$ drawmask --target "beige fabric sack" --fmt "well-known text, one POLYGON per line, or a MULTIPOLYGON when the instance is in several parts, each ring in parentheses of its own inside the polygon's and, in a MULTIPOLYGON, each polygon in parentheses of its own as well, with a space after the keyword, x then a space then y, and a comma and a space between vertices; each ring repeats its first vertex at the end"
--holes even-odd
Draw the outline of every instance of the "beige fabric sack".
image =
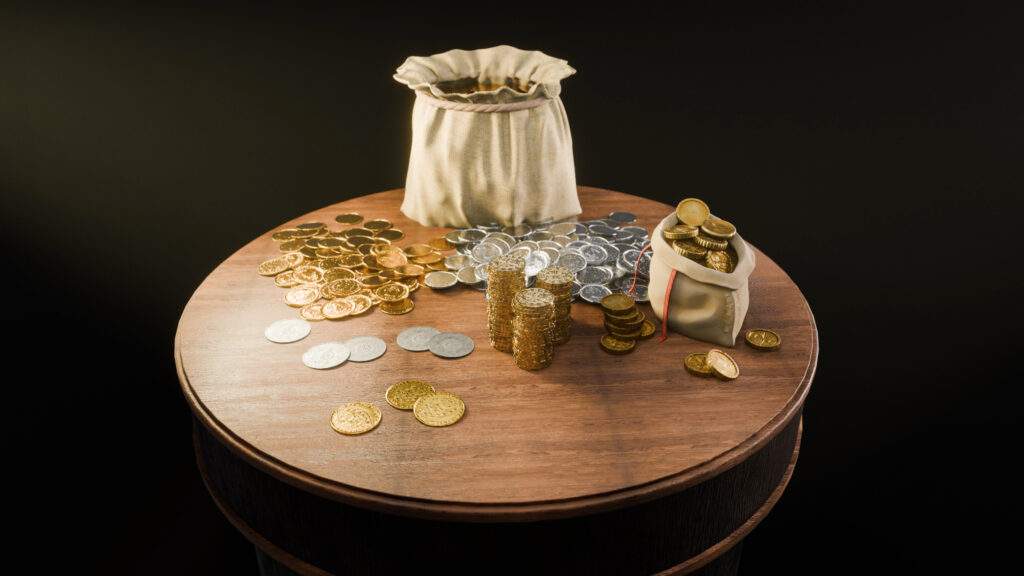
POLYGON ((524 51, 506 45, 473 51, 455 50, 427 57, 409 57, 393 77, 417 93, 412 115, 412 140, 402 213, 424 225, 458 227, 494 223, 509 225, 557 220, 577 215, 581 210, 577 194, 571 136, 567 116, 560 97, 560 81, 576 72, 566 62, 535 51, 524 51))
POLYGON ((692 338, 724 346, 733 346, 740 330, 749 306, 748 279, 755 266, 754 252, 737 233, 730 241, 737 254, 738 260, 733 273, 724 273, 708 268, 677 253, 662 235, 662 229, 676 225, 678 221, 674 213, 662 220, 651 235, 652 256, 648 294, 655 315, 672 330, 692 338), (671 280, 671 291, 667 292, 671 280))

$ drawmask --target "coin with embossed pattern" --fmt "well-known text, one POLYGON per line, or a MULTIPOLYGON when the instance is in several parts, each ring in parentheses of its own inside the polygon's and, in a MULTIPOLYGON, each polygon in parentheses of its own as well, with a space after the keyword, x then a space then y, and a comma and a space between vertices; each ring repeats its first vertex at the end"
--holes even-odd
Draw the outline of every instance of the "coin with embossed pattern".
POLYGON ((379 338, 371 336, 358 336, 350 339, 344 343, 351 350, 350 361, 355 362, 365 362, 375 360, 384 354, 387 347, 385 342, 379 338))
POLYGON ((746 332, 745 339, 751 347, 761 350, 773 350, 779 348, 781 344, 781 338, 777 332, 769 329, 751 329, 746 332))
POLYGON ((426 425, 436 427, 449 426, 459 421, 465 413, 465 403, 457 396, 447 392, 433 392, 420 396, 413 405, 413 413, 417 420, 426 425))
POLYGON ((466 356, 474 350, 475 344, 471 338, 463 334, 447 332, 443 332, 435 335, 428 341, 428 349, 434 354, 441 357, 454 359, 466 356))
POLYGON ((342 342, 328 342, 314 346, 305 352, 302 357, 303 363, 308 367, 321 370, 333 368, 342 364, 350 357, 350 350, 342 342))
POLYGON ((311 332, 311 326, 307 321, 300 319, 286 319, 274 322, 266 328, 264 334, 266 338, 272 342, 279 343, 288 343, 295 342, 304 338, 311 332))
POLYGON ((385 398, 388 403, 395 408, 402 410, 412 410, 415 403, 423 395, 435 392, 434 387, 428 383, 420 380, 403 380, 392 385, 388 388, 385 394, 385 398))
POLYGON ((346 435, 357 435, 371 431, 380 423, 382 415, 379 409, 373 404, 364 402, 351 402, 337 408, 332 415, 331 426, 336 432, 346 435))

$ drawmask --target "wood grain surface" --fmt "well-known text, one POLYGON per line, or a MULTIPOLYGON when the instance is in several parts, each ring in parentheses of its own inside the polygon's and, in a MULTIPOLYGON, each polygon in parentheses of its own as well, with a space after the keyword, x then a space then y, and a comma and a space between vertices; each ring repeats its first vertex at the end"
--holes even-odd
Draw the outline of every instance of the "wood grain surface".
MULTIPOLYGON (((282 480, 322 496, 392 512, 474 519, 562 516, 618 507, 684 488, 730 468, 766 443, 799 412, 812 380, 817 360, 817 333, 812 314, 798 288, 774 262, 759 252, 750 284, 750 309, 743 327, 769 327, 782 334, 781 350, 760 352, 740 343, 728 350, 740 366, 742 377, 732 382, 696 378, 683 370, 682 357, 712 346, 675 334, 659 344, 657 338, 640 342, 636 353, 609 357, 597 345, 603 330, 599 308, 585 303, 573 304, 573 340, 557 349, 552 367, 536 372, 519 370, 508 355, 492 350, 487 342, 484 294, 461 287, 438 293, 424 287, 414 293, 415 311, 400 317, 375 311, 359 318, 314 323, 310 337, 290 345, 266 341, 262 331, 274 320, 299 317, 283 300, 285 291, 255 272, 258 263, 279 253, 268 231, 228 258, 203 281, 182 313, 175 342, 175 356, 183 391, 199 421, 245 460, 282 480), (468 406, 464 419, 450 428, 429 428, 386 404, 383 393, 394 381, 419 378, 459 395, 468 406), (303 366, 300 355, 314 344, 372 334, 389 343, 384 357, 366 364, 348 363, 326 372, 303 366), (417 324, 471 335, 477 348, 470 356, 455 361, 403 350, 394 342, 399 331, 417 324), (384 412, 380 427, 367 434, 350 438, 333 432, 328 421, 335 406, 350 401, 372 401, 384 412)), ((399 213, 402 190, 392 190, 342 202, 286 222, 280 228, 315 219, 334 225, 334 215, 354 210, 369 218, 387 218, 407 234, 401 246, 440 236, 446 229, 421 227, 399 213)), ((603 217, 613 210, 631 210, 649 231, 672 207, 623 193, 584 187, 579 190, 585 219, 603 217)))

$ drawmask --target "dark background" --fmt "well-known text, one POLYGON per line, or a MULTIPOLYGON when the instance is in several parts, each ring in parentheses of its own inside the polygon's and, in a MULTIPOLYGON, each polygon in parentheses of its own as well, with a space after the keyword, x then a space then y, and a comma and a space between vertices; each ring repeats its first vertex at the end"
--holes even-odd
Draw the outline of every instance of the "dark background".
POLYGON ((1024 111, 1019 15, 1001 11, 869 8, 842 3, 754 12, 735 6, 635 10, 647 4, 555 8, 540 4, 497 4, 412 10, 382 3, 377 11, 335 6, 122 6, 44 3, 0 6, 0 184, 10 306, 21 331, 10 345, 11 388, 32 398, 8 404, 9 418, 27 417, 7 439, 19 482, 37 488, 22 533, 50 543, 40 567, 66 562, 109 573, 221 574, 256 569, 251 546, 221 517, 201 485, 193 459, 189 413, 179 390, 171 354, 177 318, 193 290, 214 266, 251 238, 295 215, 353 196, 403 186, 410 135, 411 94, 390 77, 406 56, 507 43, 565 58, 580 72, 563 83, 579 182, 673 202, 684 196, 702 197, 787 270, 809 299, 820 329, 821 364, 805 410, 805 432, 799 465, 783 500, 746 541, 742 572, 983 571, 1006 553, 1010 536, 997 522, 1017 516, 1020 498, 1007 498, 1015 433, 1020 279, 1018 274, 1024 111))

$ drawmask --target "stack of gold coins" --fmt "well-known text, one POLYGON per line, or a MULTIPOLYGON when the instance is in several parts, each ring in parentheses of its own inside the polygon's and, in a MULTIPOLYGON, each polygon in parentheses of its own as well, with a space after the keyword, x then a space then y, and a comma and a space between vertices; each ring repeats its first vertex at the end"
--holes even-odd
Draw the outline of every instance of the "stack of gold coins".
POLYGON ((677 224, 663 228, 662 233, 664 239, 681 255, 705 266, 720 272, 731 273, 735 268, 738 259, 737 254, 730 241, 736 234, 736 227, 729 222, 711 215, 708 206, 701 200, 694 198, 687 198, 680 202, 676 210, 677 224))
POLYGON ((602 298, 601 305, 604 316, 604 324, 607 334, 601 339, 600 344, 605 351, 614 354, 626 354, 636 349, 636 340, 648 338, 655 333, 655 325, 646 318, 643 312, 638 309, 634 300, 628 295, 621 293, 614 293, 602 298))
POLYGON ((551 266, 540 271, 536 277, 535 286, 551 292, 555 300, 555 306, 552 333, 553 344, 558 345, 567 342, 571 336, 572 322, 571 315, 572 286, 574 279, 574 274, 565 267, 551 266))
POLYGON ((512 320, 513 316, 512 301, 516 294, 525 289, 525 258, 508 254, 494 259, 487 266, 487 296, 489 339, 493 348, 505 352, 512 352, 513 338, 512 320))
POLYGON ((531 288, 518 292, 513 299, 513 334, 512 351, 516 365, 522 369, 535 370, 549 366, 553 357, 553 346, 552 331, 555 308, 555 298, 552 293, 542 288, 531 288))

